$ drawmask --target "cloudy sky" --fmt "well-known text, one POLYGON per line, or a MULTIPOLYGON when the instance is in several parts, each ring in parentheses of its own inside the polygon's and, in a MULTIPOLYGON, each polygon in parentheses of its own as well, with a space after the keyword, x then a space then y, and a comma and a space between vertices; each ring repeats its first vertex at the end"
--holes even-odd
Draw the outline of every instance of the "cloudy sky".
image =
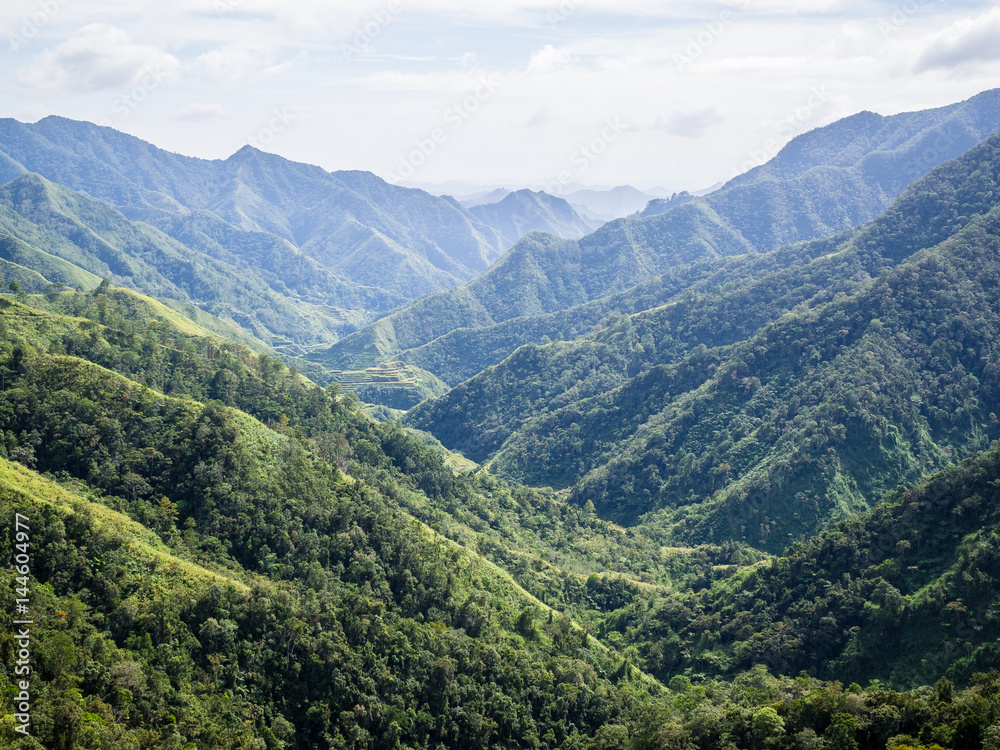
POLYGON ((360 0, 351 3, 332 0, 2 0, 0 116, 32 121, 53 114, 110 125, 173 151, 206 158, 225 158, 246 144, 330 169, 362 169, 405 183, 442 183, 453 179, 488 184, 548 186, 554 193, 565 184, 661 186, 671 190, 704 188, 763 161, 795 135, 865 109, 887 114, 946 105, 1000 85, 1000 3, 969 0, 788 0, 725 0, 718 3, 657 0, 360 0))

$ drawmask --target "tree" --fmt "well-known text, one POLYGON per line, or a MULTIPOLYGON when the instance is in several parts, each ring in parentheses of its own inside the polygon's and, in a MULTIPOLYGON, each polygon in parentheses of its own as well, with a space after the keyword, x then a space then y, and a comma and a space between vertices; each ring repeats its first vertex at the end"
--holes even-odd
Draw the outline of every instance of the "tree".
POLYGON ((770 747, 778 744, 784 734, 784 722, 773 707, 764 707, 756 712, 752 719, 752 730, 754 737, 761 747, 770 747))
POLYGON ((860 729, 859 723, 852 715, 845 713, 838 713, 833 718, 832 722, 823 735, 827 741, 829 750, 858 750, 857 733, 860 729))

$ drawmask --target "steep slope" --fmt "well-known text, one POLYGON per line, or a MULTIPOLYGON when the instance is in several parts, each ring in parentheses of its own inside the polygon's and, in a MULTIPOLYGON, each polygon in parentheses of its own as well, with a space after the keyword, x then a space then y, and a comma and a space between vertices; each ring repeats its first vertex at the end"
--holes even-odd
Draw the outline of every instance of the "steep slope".
MULTIPOLYGON (((346 285, 310 264, 294 251, 286 253, 263 280, 248 261, 256 251, 262 259, 272 258, 267 241, 232 230, 234 242, 245 248, 244 257, 234 256, 207 241, 209 229, 202 233, 203 240, 192 238, 208 251, 199 252, 143 222, 133 222, 108 204, 54 184, 35 174, 26 174, 0 188, 0 230, 23 244, 9 245, 3 259, 42 274, 51 282, 84 283, 95 277, 112 279, 144 293, 196 305, 240 327, 267 346, 288 347, 294 352, 299 346, 336 338, 338 332, 355 320, 351 311, 336 307, 336 284, 361 305, 384 305, 392 300, 383 292, 346 285), (297 290, 291 294, 286 283, 295 284, 294 270, 299 271, 297 290), (69 264, 78 269, 74 279, 69 264), (295 255, 302 263, 296 267, 295 255)), ((193 220, 187 222, 188 232, 197 226, 193 220)))
POLYGON ((780 550, 789 536, 811 532, 830 517, 866 507, 884 491, 942 466, 950 455, 966 455, 996 436, 993 340, 1000 322, 996 315, 997 239, 1000 234, 1000 139, 995 137, 914 185, 886 215, 837 248, 823 242, 743 261, 739 270, 704 297, 694 293, 659 310, 621 319, 608 329, 578 342, 524 349, 440 399, 418 407, 407 419, 478 462, 493 456, 496 471, 533 483, 572 486, 579 503, 589 499, 611 517, 632 522, 648 511, 666 507, 678 539, 738 539, 780 550), (950 348, 928 329, 965 343, 950 348))
MULTIPOLYGON (((0 629, 12 634, 21 588, 31 616, 31 733, 46 747, 141 748, 486 747, 679 747, 708 750, 734 742, 741 746, 861 743, 866 747, 897 747, 947 739, 956 747, 977 748, 1000 716, 996 675, 974 672, 996 667, 995 610, 996 451, 911 491, 900 492, 857 524, 843 526, 773 562, 742 548, 669 549, 644 535, 613 526, 554 497, 507 486, 486 474, 451 474, 441 457, 393 425, 367 422, 346 400, 314 387, 273 360, 164 321, 128 317, 136 295, 107 288, 100 293, 69 292, 0 303, 0 526, 0 555, 17 563, 23 544, 30 548, 30 574, 0 569, 0 629), (937 685, 900 695, 882 683, 865 689, 809 678, 775 678, 759 666, 739 675, 740 666, 764 663, 781 670, 805 666, 836 679, 881 677, 892 685, 937 685), (896 648, 900 616, 915 629, 907 650, 896 648), (634 662, 671 680, 669 691, 634 667, 634 662), (572 613, 584 614, 590 628, 576 626, 572 613)), ((17 694, 11 639, 0 645, 0 692, 17 694)), ((0 719, 0 743, 14 747, 38 745, 18 738, 14 715, 0 719)))
POLYGON ((520 190, 509 194, 497 203, 481 204, 470 208, 470 212, 485 224, 498 230, 510 247, 516 244, 521 237, 533 231, 542 231, 568 239, 579 239, 597 229, 600 223, 590 223, 578 214, 568 202, 540 191, 520 190))
MULTIPOLYGON (((578 242, 558 244, 533 237, 519 243, 491 269, 466 287, 412 304, 349 337, 316 356, 320 360, 348 367, 353 361, 370 365, 387 358, 409 361, 406 350, 424 346, 458 329, 487 327, 525 315, 521 296, 540 301, 532 315, 544 315, 616 294, 658 276, 667 268, 706 259, 772 250, 788 243, 829 236, 857 226, 880 215, 907 185, 938 165, 961 154, 1000 129, 1000 90, 986 92, 965 102, 936 110, 885 117, 866 112, 798 137, 767 164, 737 178, 705 198, 685 194, 651 204, 643 215, 612 222, 578 242), (511 286, 511 269, 518 269, 517 286, 511 286)), ((470 358, 479 362, 513 350, 501 342, 507 331, 498 331, 498 341, 481 335, 481 349, 470 358)), ((447 381, 450 373, 430 370, 447 381)))
POLYGON ((700 592, 679 592, 628 606, 609 617, 601 633, 618 632, 647 655, 663 655, 656 673, 665 674, 675 671, 719 673, 763 664, 777 673, 796 674, 803 670, 820 677, 834 677, 845 682, 878 679, 894 685, 915 686, 931 684, 945 673, 961 683, 975 672, 994 668, 1000 659, 997 624, 1000 611, 1000 584, 996 577, 1000 536, 1000 444, 950 468, 914 487, 896 490, 874 509, 789 549, 785 556, 739 573, 700 592), (668 645, 683 642, 699 646, 674 650, 668 645))
POLYGON ((478 328, 513 318, 545 313, 551 309, 564 309, 583 296, 569 266, 555 262, 555 258, 571 260, 579 252, 577 243, 539 232, 527 235, 485 274, 455 290, 431 295, 375 322, 328 349, 311 353, 308 359, 336 369, 355 369, 372 366, 401 352, 416 347, 459 328, 478 328))
MULTIPOLYGON (((31 597, 38 628, 32 692, 39 699, 32 719, 49 746, 121 747, 124 738, 145 736, 143 747, 246 747, 251 738, 278 734, 292 747, 314 747, 340 736, 377 748, 390 736, 420 747, 476 745, 483 726, 503 744, 557 748, 570 730, 592 735, 605 723, 628 722, 663 689, 523 589, 505 569, 414 519, 395 498, 429 501, 418 486, 433 476, 456 478, 396 427, 374 425, 333 395, 306 383, 267 357, 252 358, 237 347, 188 340, 167 326, 125 325, 117 305, 107 310, 108 325, 49 313, 0 298, 0 518, 12 529, 16 512, 31 520, 31 597), (176 392, 173 397, 80 358, 39 350, 70 350, 176 392), (561 695, 572 687, 569 701, 546 696, 536 686, 548 684, 561 695), (270 427, 223 402, 244 405, 272 423, 270 427), (24 468, 30 465, 61 478, 62 488, 24 468), (219 400, 205 403, 179 396, 184 392, 210 393, 219 400)), ((10 626, 14 609, 10 589, 4 586, 2 626, 10 626)), ((88 306, 94 295, 65 293, 59 304, 88 306)), ((3 660, 0 685, 11 688, 10 660, 3 660)), ((6 719, 0 728, 4 741, 13 728, 6 719)))
MULTIPOLYGON (((51 116, 31 126, 11 120, 0 121, 0 150, 6 158, 4 172, 12 180, 19 172, 30 171, 114 205, 131 218, 163 224, 167 231, 177 226, 177 217, 198 211, 209 211, 239 230, 272 235, 293 245, 326 269, 328 275, 411 299, 431 291, 452 287, 484 269, 502 250, 498 232, 476 220, 454 201, 389 185, 367 172, 328 172, 316 167, 296 163, 246 147, 225 161, 208 161, 172 154, 114 130, 51 116), (370 266, 379 266, 383 276, 373 276, 370 266)), ((235 236, 217 233, 214 240, 238 256, 241 247, 235 236)), ((344 290, 334 287, 326 292, 337 295, 344 290)), ((275 245, 283 254, 290 248, 275 245)), ((362 311, 382 309, 371 305, 362 311)), ((340 307, 350 307, 346 298, 340 307)))
POLYGON ((95 287, 102 281, 99 277, 74 264, 31 245, 0 229, 0 279, 7 281, 2 285, 6 289, 9 283, 16 280, 27 293, 40 293, 51 285, 95 287))

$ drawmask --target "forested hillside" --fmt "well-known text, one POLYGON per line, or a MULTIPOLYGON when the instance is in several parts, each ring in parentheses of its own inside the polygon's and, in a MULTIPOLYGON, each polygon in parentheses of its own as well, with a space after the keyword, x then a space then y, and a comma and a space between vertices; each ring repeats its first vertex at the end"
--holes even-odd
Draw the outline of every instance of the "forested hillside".
POLYGON ((307 383, 273 359, 250 356, 245 349, 130 319, 103 289, 97 296, 66 292, 52 304, 105 320, 58 316, 5 300, 2 405, 5 455, 23 466, 3 462, 5 516, 22 511, 34 520, 34 573, 53 588, 40 590, 38 606, 54 629, 47 642, 62 644, 60 662, 43 655, 41 732, 56 746, 72 746, 83 735, 108 747, 133 739, 142 746, 242 747, 249 737, 273 735, 303 748, 325 740, 395 747, 387 738, 405 736, 408 742, 470 746, 509 732, 518 743, 565 736, 570 726, 597 728, 630 715, 640 694, 660 689, 627 669, 613 682, 602 676, 620 672, 621 660, 593 643, 563 615, 532 624, 546 609, 499 568, 417 521, 400 507, 400 498, 413 493, 446 494, 450 470, 393 426, 377 427, 346 401, 307 383), (564 704, 550 726, 547 692, 565 681, 588 719, 569 719, 564 704), (512 692, 503 673, 512 669, 526 693, 512 692), (639 689, 605 701, 635 678, 639 689), (47 471, 62 487, 23 468, 47 471), (121 519, 121 513, 139 521, 155 535, 121 519), (74 615, 62 623, 55 608, 74 615), (258 418, 226 405, 238 404, 258 418))
POLYGON ((246 149, 223 163, 181 158, 110 130, 50 117, 33 126, 0 123, 0 319, 0 747, 22 750, 427 750, 522 748, 545 750, 1000 750, 1000 135, 969 143, 1000 123, 995 91, 946 109, 884 118, 866 113, 794 140, 778 159, 703 200, 686 194, 575 241, 533 231, 488 271, 464 286, 427 296, 307 360, 296 357, 423 291, 451 287, 484 268, 523 219, 579 228, 572 208, 547 196, 517 194, 479 212, 357 172, 333 174, 246 149), (31 737, 15 713, 28 680, 31 737), (29 648, 31 674, 14 671, 29 648), (16 635, 30 619, 30 648, 16 635))
MULTIPOLYGON (((198 329, 182 331, 132 294, 104 285, 98 290, 1 299, 0 513, 8 530, 13 512, 31 518, 34 674, 33 731, 44 747, 488 747, 717 747, 719 743, 863 742, 870 746, 973 742, 994 736, 998 716, 996 675, 973 671, 989 667, 991 546, 995 452, 910 494, 897 495, 869 521, 845 527, 771 562, 738 545, 670 549, 645 532, 625 531, 548 494, 509 487, 485 474, 453 474, 440 455, 394 425, 369 422, 348 399, 313 386, 280 363, 198 329), (937 652, 934 637, 918 641, 906 656, 932 660, 916 678, 908 660, 882 678, 895 685, 937 683, 936 692, 898 693, 881 686, 843 689, 840 683, 776 678, 752 664, 817 666, 809 650, 753 621, 765 639, 747 641, 747 616, 784 623, 813 589, 795 590, 803 566, 837 583, 826 591, 833 628, 850 627, 859 605, 839 593, 860 566, 886 580, 846 587, 852 596, 884 602, 871 592, 897 585, 902 600, 890 606, 934 618, 942 600, 920 592, 947 589, 967 611, 972 646, 937 652), (687 634, 731 619, 743 629, 723 628, 724 642, 687 634), (751 615, 745 603, 765 589, 773 608, 751 615), (952 570, 948 555, 961 556, 963 568, 952 570), (830 558, 830 543, 845 554, 830 558)), ((841 658, 857 680, 883 673, 863 667, 894 631, 875 625, 838 658, 840 641, 825 642, 824 659, 841 658)), ((10 630, 14 573, 4 570, 2 628, 10 630)), ((0 736, 11 747, 36 747, 17 737, 9 715, 0 722, 0 736)), ((840 679, 838 667, 821 663, 815 674, 840 679)), ((883 621, 865 605, 862 623, 883 621)), ((9 693, 11 659, 1 675, 9 693)))
POLYGON ((957 157, 1000 129, 1000 91, 990 91, 950 107, 887 117, 865 112, 797 137, 770 162, 752 170, 703 198, 686 195, 652 203, 643 215, 611 222, 578 242, 558 242, 553 238, 528 236, 478 279, 461 288, 415 302, 335 344, 328 352, 316 352, 316 360, 337 367, 369 366, 388 359, 398 359, 424 367, 454 386, 471 375, 465 370, 457 371, 447 363, 460 356, 485 367, 500 361, 518 345, 538 341, 538 329, 551 336, 551 320, 530 320, 618 294, 663 274, 666 269, 700 260, 771 251, 790 243, 835 235, 879 216, 908 185, 942 163, 957 157), (523 338, 511 337, 511 326, 524 331, 523 338), (461 329, 485 329, 473 337, 461 329), (432 367, 438 361, 445 363, 441 371, 432 367), (457 339, 443 339, 455 331, 457 339))
POLYGON ((610 321, 607 329, 575 342, 525 348, 436 401, 426 403, 407 415, 408 421, 507 476, 533 484, 572 487, 580 504, 591 499, 603 514, 633 524, 647 511, 665 509, 677 541, 744 540, 779 552, 792 536, 814 532, 831 517, 858 512, 900 483, 909 483, 957 458, 982 449, 997 437, 995 365, 999 216, 995 207, 1000 182, 1000 140, 992 139, 910 187, 886 215, 835 247, 823 242, 746 260, 712 288, 652 311, 610 321))
POLYGON ((786 554, 700 590, 638 600, 607 618, 600 634, 617 633, 638 646, 648 670, 663 675, 690 668, 711 675, 763 665, 780 674, 797 674, 801 671, 830 679, 865 682, 878 679, 890 684, 912 686, 928 685, 943 673, 964 683, 978 670, 995 668, 1000 658, 1000 559, 1000 494, 1000 448, 996 446, 913 487, 892 492, 877 508, 829 528, 817 537, 789 548, 786 554))
MULTIPOLYGON (((0 255, 11 279, 26 279, 27 287, 39 291, 50 283, 93 288, 105 276, 146 294, 190 304, 231 322, 265 346, 286 347, 294 352, 301 346, 335 338, 340 330, 364 318, 352 309, 390 307, 401 299, 383 291, 359 288, 315 263, 286 243, 231 229, 235 251, 217 243, 207 252, 199 252, 146 223, 131 221, 110 205, 50 182, 37 175, 28 174, 0 187, 0 255), (32 271, 42 277, 33 282, 32 271)), ((222 221, 206 217, 204 231, 186 240, 207 245, 205 239, 222 221)))

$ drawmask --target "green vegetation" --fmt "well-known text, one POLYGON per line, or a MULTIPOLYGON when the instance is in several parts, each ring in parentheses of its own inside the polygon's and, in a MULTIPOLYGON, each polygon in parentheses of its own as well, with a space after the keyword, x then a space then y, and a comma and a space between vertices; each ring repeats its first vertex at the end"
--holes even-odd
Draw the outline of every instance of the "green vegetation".
POLYGON ((822 241, 732 263, 729 281, 713 277, 714 287, 695 286, 674 303, 643 313, 611 319, 605 329, 577 341, 523 349, 440 398, 409 413, 407 423, 435 434, 446 445, 508 477, 533 484, 572 488, 577 503, 593 502, 602 515, 632 524, 649 511, 663 511, 651 519, 676 544, 738 540, 779 553, 792 539, 816 532, 829 520, 862 511, 900 483, 910 483, 1000 438, 994 377, 998 319, 994 303, 1000 214, 993 208, 1000 183, 1000 140, 994 138, 912 186, 886 215, 843 242, 822 241))
POLYGON ((324 379, 338 383, 343 391, 354 393, 363 402, 383 405, 393 409, 406 411, 427 398, 443 395, 449 388, 437 378, 424 370, 399 362, 389 362, 361 371, 343 371, 333 370, 324 372, 324 379))
MULTIPOLYGON (((438 454, 392 425, 376 425, 272 360, 196 339, 175 350, 165 326, 132 324, 130 334, 170 352, 148 369, 135 370, 118 330, 9 303, 0 317, 10 340, 63 348, 80 329, 91 333, 78 352, 148 381, 158 377, 173 394, 223 388, 222 397, 274 421, 273 429, 219 401, 204 403, 164 394, 80 359, 3 340, 1 412, 5 455, 62 478, 65 490, 3 462, 8 516, 16 507, 37 520, 33 564, 51 610, 78 611, 79 632, 54 637, 67 645, 61 668, 43 670, 35 694, 47 697, 38 715, 64 717, 46 727, 52 746, 73 746, 79 731, 101 748, 132 740, 147 748, 193 741, 197 747, 243 747, 250 737, 275 733, 301 747, 402 737, 412 746, 474 746, 492 736, 556 747, 573 725, 592 734, 603 724, 625 719, 656 684, 622 669, 622 659, 600 647, 564 615, 554 615, 496 565, 417 521, 398 505, 405 495, 452 497, 445 483, 458 481, 438 454), (170 577, 175 569, 187 576, 236 578, 189 594, 170 577), (139 520, 163 540, 117 519, 113 511, 139 520), (93 620, 111 633, 95 640, 93 620), (151 563, 164 579, 142 575, 151 563)), ((46 621, 59 630, 60 615, 48 611, 46 621)))
POLYGON ((877 217, 913 182, 940 164, 957 157, 997 131, 999 93, 993 90, 951 107, 885 118, 866 112, 795 138, 772 162, 747 172, 703 199, 685 195, 669 201, 654 201, 643 214, 612 222, 577 242, 560 242, 537 232, 522 239, 504 258, 466 286, 416 302, 343 339, 327 351, 314 353, 317 362, 343 369, 365 368, 386 360, 401 360, 428 370, 452 386, 503 360, 522 344, 542 342, 542 336, 573 338, 590 331, 612 312, 634 313, 664 303, 685 289, 672 287, 691 273, 688 284, 696 283, 698 268, 686 269, 680 277, 668 272, 658 291, 655 283, 644 291, 654 293, 646 307, 633 307, 638 300, 627 291, 675 268, 752 253, 768 252, 785 245, 843 233, 877 217))
POLYGON ((1000 577, 1000 484, 1000 444, 995 447, 933 477, 918 487, 896 490, 872 510, 828 528, 821 535, 790 547, 785 555, 744 570, 726 580, 701 588, 656 595, 623 608, 606 619, 599 634, 606 639, 615 631, 624 642, 634 644, 642 658, 636 663, 665 680, 672 674, 725 674, 763 664, 777 673, 796 674, 803 670, 818 677, 910 687, 930 684, 943 675, 964 684, 979 670, 995 668, 1000 658, 1000 577))
MULTIPOLYGON (((0 304, 0 418, 5 436, 0 456, 0 526, 9 529, 14 511, 32 518, 33 607, 37 617, 33 720, 41 746, 74 748, 413 747, 577 747, 632 748, 795 747, 819 742, 891 746, 979 747, 1000 718, 996 674, 972 674, 995 664, 994 609, 997 450, 910 492, 900 492, 870 515, 770 561, 746 546, 669 548, 643 533, 618 528, 550 493, 509 487, 484 472, 453 474, 435 442, 362 417, 353 402, 310 384, 277 360, 137 314, 136 296, 106 286, 96 293, 67 292, 0 304), (883 645, 897 634, 868 602, 910 614, 922 634, 907 652, 891 657, 883 645), (865 690, 807 678, 775 678, 754 663, 780 671, 800 666, 884 679, 865 690), (826 598, 814 604, 817 629, 801 606, 817 586, 826 598), (936 683, 938 688, 900 694, 885 686, 936 683), (823 651, 794 647, 792 636, 819 638, 823 651), (933 626, 951 617, 966 644, 933 626), (823 616, 850 637, 827 638, 823 616), (204 404, 189 397, 214 391, 219 399, 204 404), (747 613, 747 600, 768 603, 747 613)), ((0 629, 10 631, 14 573, 3 571, 0 629)), ((17 736, 10 716, 0 721, 0 737, 12 747, 35 747, 17 736)), ((0 689, 11 694, 10 660, 5 660, 0 689)))
MULTIPOLYGON (((336 294, 322 297, 303 295, 292 300, 249 272, 245 260, 240 274, 225 259, 205 255, 193 260, 191 249, 148 225, 131 221, 108 205, 49 182, 36 175, 26 175, 0 188, 0 230, 9 236, 2 251, 4 260, 42 274, 47 281, 91 289, 105 276, 146 294, 188 303, 197 302, 207 312, 228 321, 259 341, 262 346, 318 343, 335 337, 348 321, 336 310, 336 294)), ((322 275, 314 268, 309 275, 322 280, 322 275)))
MULTIPOLYGON (((795 140, 779 159, 706 200, 683 196, 576 242, 534 232, 481 279, 402 309, 308 361, 288 356, 360 323, 411 288, 437 289, 467 277, 490 256, 489 231, 452 202, 388 186, 367 173, 327 173, 246 149, 222 164, 173 157, 120 134, 49 117, 33 127, 0 121, 1 169, 15 172, 0 199, 0 560, 0 747, 70 750, 199 750, 528 748, 558 750, 1000 750, 1000 262, 1000 135, 935 170, 901 194, 886 214, 861 228, 763 253, 758 245, 850 227, 899 190, 914 157, 944 134, 948 151, 995 121, 995 92, 946 110, 888 119, 865 114, 795 140), (17 693, 15 605, 27 585, 31 620, 31 738, 8 710, 17 693), (22 171, 41 166, 92 198, 22 171), (13 566, 19 543, 30 548, 30 581, 13 566), (30 542, 13 533, 17 514, 28 519, 30 542)), ((560 204, 532 202, 571 222, 560 204)))

